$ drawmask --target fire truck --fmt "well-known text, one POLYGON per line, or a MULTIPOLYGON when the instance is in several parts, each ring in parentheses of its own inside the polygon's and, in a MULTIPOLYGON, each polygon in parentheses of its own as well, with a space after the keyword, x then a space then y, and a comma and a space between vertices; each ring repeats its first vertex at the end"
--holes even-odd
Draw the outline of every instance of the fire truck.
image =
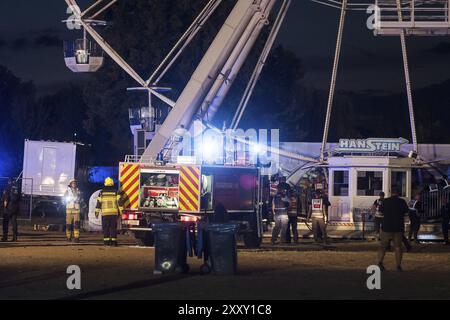
POLYGON ((131 231, 142 245, 153 245, 152 223, 164 221, 178 221, 195 222, 202 217, 212 216, 218 206, 222 206, 226 209, 229 221, 238 223, 240 232, 246 247, 258 247, 261 243, 263 228, 262 224, 261 201, 262 179, 259 168, 242 166, 230 167, 207 165, 153 164, 145 164, 131 161, 128 157, 126 162, 120 163, 119 172, 120 187, 124 204, 124 208, 122 216, 122 229, 131 231))
MULTIPOLYGON (((119 166, 119 183, 125 206, 122 221, 124 228, 133 232, 138 239, 145 244, 152 244, 152 223, 157 221, 192 220, 209 217, 219 207, 227 211, 227 219, 238 222, 246 245, 253 247, 260 245, 262 234, 262 174, 257 165, 244 165, 240 161, 207 163, 201 160, 189 164, 173 163, 171 157, 179 155, 176 151, 184 131, 188 132, 193 136, 204 136, 206 129, 218 130, 211 124, 241 69, 265 28, 272 24, 253 72, 229 129, 236 130, 263 69, 291 3, 291 0, 237 0, 228 16, 192 74, 190 79, 175 101, 164 95, 169 88, 160 86, 161 81, 201 30, 209 19, 222 4, 223 0, 208 0, 199 14, 149 78, 145 80, 108 44, 93 27, 106 24, 95 18, 116 1, 97 1, 86 10, 73 10, 73 18, 67 21, 83 30, 83 39, 73 44, 78 50, 69 53, 70 69, 76 72, 90 72, 98 69, 98 63, 79 57, 104 55, 93 51, 92 40, 133 79, 138 83, 139 87, 127 89, 148 93, 148 106, 130 109, 130 126, 134 139, 134 155, 128 156, 119 166), (160 106, 153 103, 156 98, 170 108, 168 115, 163 118, 160 106), (193 130, 202 126, 204 131, 197 135, 193 130), (101 5, 105 6, 95 12, 101 5)), ((65 0, 70 8, 77 6, 77 0, 65 0)), ((243 145, 250 145, 244 138, 243 145)))

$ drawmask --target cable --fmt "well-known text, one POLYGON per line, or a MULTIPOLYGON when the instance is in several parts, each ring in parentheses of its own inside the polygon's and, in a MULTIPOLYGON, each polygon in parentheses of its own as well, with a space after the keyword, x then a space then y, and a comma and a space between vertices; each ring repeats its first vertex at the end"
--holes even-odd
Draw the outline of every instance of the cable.
POLYGON ((325 157, 325 151, 328 138, 331 114, 334 100, 336 81, 339 62, 344 28, 347 4, 347 0, 343 0, 342 3, 340 19, 335 56, 333 66, 332 76, 329 94, 326 117, 322 142, 321 151, 320 161, 323 162, 325 157))
POLYGON ((173 47, 161 63, 153 73, 147 81, 147 84, 151 84, 158 74, 159 74, 158 78, 154 82, 156 85, 167 72, 177 59, 187 46, 201 29, 220 4, 221 4, 222 0, 210 0, 186 31, 173 47), (178 50, 175 54, 175 52, 178 48, 178 50))
MULTIPOLYGON (((411 129, 411 133, 413 141, 413 148, 416 153, 418 150, 418 145, 417 138, 415 121, 414 108, 412 93, 410 74, 409 67, 407 51, 405 35, 405 31, 403 29, 400 35, 403 61, 405 77, 407 95, 408 103, 409 114, 411 129)), ((400 0, 397 0, 397 5, 399 23, 403 21, 401 5, 400 0)))

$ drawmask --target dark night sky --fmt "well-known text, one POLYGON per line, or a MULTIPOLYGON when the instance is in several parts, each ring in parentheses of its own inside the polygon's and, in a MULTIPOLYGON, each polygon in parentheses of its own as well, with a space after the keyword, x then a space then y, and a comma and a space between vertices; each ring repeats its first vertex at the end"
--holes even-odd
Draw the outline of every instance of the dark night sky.
MULTIPOLYGON (((78 81, 85 76, 72 74, 64 65, 60 44, 62 39, 74 37, 61 22, 65 17, 66 6, 64 0, 0 0, 0 64, 6 65, 18 76, 25 80, 33 80, 38 87, 40 93, 50 93, 68 81, 78 81)), ((343 53, 338 85, 338 89, 361 91, 370 90, 401 91, 404 87, 399 37, 375 37, 372 32, 365 27, 368 16, 365 12, 349 12, 344 37, 343 53)), ((308 0, 295 0, 280 35, 279 42, 294 51, 302 61, 307 71, 306 80, 310 86, 326 89, 329 81, 334 50, 339 10, 319 5, 308 0)), ((408 38, 413 86, 417 88, 440 82, 450 77, 450 39, 446 37, 422 38, 408 38)), ((80 4, 91 2, 84 0, 80 4)))

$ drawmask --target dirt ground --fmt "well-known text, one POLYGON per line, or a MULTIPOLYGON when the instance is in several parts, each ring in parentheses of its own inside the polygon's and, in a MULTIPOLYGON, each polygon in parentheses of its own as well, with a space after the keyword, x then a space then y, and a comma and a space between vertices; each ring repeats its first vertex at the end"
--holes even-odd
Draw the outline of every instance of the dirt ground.
POLYGON ((386 271, 381 275, 382 290, 368 290, 366 284, 367 277, 366 268, 376 262, 377 242, 347 241, 333 241, 332 247, 325 249, 307 239, 296 245, 272 246, 265 244, 258 250, 240 249, 238 253, 238 276, 201 275, 199 271, 201 261, 195 258, 188 258, 191 269, 189 275, 153 275, 154 249, 137 247, 133 239, 127 236, 120 237, 121 245, 118 249, 100 246, 101 235, 95 234, 83 234, 82 242, 77 245, 67 244, 62 233, 30 231, 23 235, 19 243, 0 243, 0 299, 168 299, 172 300, 197 299, 408 299, 450 299, 450 247, 437 243, 424 243, 414 246, 413 251, 404 255, 404 273, 395 272, 393 252, 386 255, 386 271), (66 270, 69 265, 77 265, 82 269, 82 290, 68 290, 66 286, 67 277, 66 270))

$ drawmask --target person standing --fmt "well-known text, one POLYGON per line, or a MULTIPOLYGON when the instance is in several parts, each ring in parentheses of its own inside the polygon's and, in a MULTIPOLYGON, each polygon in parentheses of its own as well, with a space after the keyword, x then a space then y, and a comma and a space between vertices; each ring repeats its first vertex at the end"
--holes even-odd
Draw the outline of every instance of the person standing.
POLYGON ((80 219, 82 196, 78 186, 77 180, 71 179, 69 183, 68 187, 64 195, 64 200, 66 207, 66 235, 67 241, 71 242, 72 238, 75 243, 79 243, 80 233, 80 219))
POLYGON ((293 238, 294 243, 298 243, 299 236, 298 233, 298 217, 300 210, 300 208, 301 204, 300 204, 298 195, 292 190, 291 190, 289 194, 288 220, 288 225, 286 235, 286 239, 288 243, 291 243, 291 239, 293 238), (292 231, 292 238, 291 235, 291 229, 292 231))
POLYGON ((289 220, 287 211, 289 206, 289 201, 287 197, 287 190, 279 185, 277 193, 273 198, 272 203, 272 210, 274 218, 275 224, 272 232, 272 236, 271 243, 275 244, 281 231, 281 242, 286 243, 286 237, 288 225, 289 220))
POLYGON ((446 202, 446 203, 442 208, 442 231, 444 239, 445 244, 448 245, 450 244, 449 239, 449 233, 450 213, 450 201, 448 198, 446 202))
POLYGON ((385 197, 385 193, 380 191, 379 195, 379 199, 375 200, 374 204, 373 202, 372 210, 375 212, 374 217, 375 231, 377 235, 377 237, 380 241, 380 236, 381 224, 383 219, 383 215, 380 210, 381 205, 385 197))
POLYGON ((410 204, 409 214, 408 212, 410 223, 410 227, 408 236, 408 240, 412 242, 412 238, 414 235, 414 241, 419 244, 418 234, 421 225, 422 203, 420 198, 420 194, 417 194, 414 199, 410 204))
POLYGON ((311 208, 310 210, 312 222, 312 228, 315 242, 322 240, 324 244, 327 244, 327 235, 326 228, 328 221, 328 208, 330 204, 327 197, 323 195, 320 190, 316 190, 312 199, 311 200, 311 208))
POLYGON ((115 188, 113 179, 109 177, 105 179, 104 188, 101 190, 97 199, 97 203, 95 213, 97 219, 101 212, 102 220, 102 226, 104 237, 104 245, 111 246, 118 246, 117 236, 118 218, 122 211, 120 196, 115 188))
POLYGON ((2 197, 3 215, 3 232, 2 241, 4 242, 8 241, 9 223, 11 222, 13 234, 12 241, 16 243, 18 236, 18 227, 17 218, 19 214, 21 194, 17 185, 11 178, 8 182, 8 187, 4 192, 2 197))
POLYGON ((404 235, 404 217, 409 212, 409 208, 405 200, 399 197, 399 193, 397 188, 393 187, 391 192, 392 196, 384 200, 379 210, 383 213, 383 218, 380 236, 381 236, 380 247, 378 253, 378 264, 381 270, 385 270, 383 263, 386 251, 392 240, 394 247, 397 269, 397 271, 403 271, 401 266, 403 253, 402 250, 402 239, 404 235))

